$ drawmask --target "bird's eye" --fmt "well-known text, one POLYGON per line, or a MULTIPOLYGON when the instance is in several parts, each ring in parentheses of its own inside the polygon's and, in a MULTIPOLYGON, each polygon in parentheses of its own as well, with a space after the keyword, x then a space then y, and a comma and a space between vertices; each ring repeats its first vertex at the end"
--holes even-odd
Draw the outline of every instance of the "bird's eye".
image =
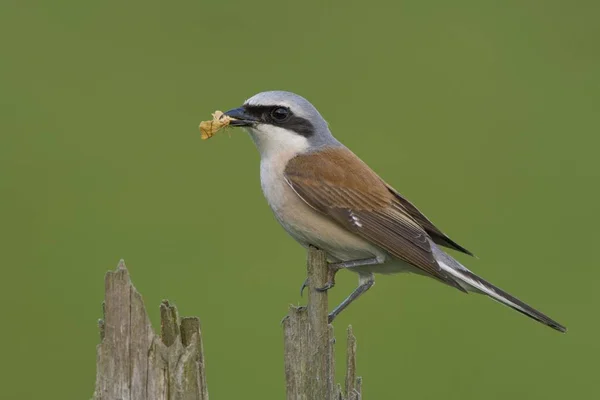
POLYGON ((274 108, 271 112, 271 117, 272 117, 274 121, 281 122, 285 121, 289 116, 290 115, 290 111, 286 108, 282 107, 274 108))

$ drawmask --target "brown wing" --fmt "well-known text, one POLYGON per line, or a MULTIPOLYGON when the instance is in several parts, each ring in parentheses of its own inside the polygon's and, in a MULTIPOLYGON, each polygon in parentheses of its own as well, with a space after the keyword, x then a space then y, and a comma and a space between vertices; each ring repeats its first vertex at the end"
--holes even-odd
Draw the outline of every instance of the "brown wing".
POLYGON ((354 154, 345 148, 330 148, 321 151, 318 156, 314 154, 298 155, 290 161, 285 170, 285 177, 288 183, 293 189, 308 205, 326 215, 340 225, 382 248, 394 256, 415 266, 441 281, 459 289, 465 291, 454 279, 440 268, 433 255, 428 239, 428 234, 406 211, 380 178, 354 154))
POLYGON ((422 213, 409 201, 389 185, 386 185, 389 191, 395 196, 397 201, 405 210, 429 235, 435 243, 461 252, 474 257, 474 254, 451 239, 441 231, 422 213))

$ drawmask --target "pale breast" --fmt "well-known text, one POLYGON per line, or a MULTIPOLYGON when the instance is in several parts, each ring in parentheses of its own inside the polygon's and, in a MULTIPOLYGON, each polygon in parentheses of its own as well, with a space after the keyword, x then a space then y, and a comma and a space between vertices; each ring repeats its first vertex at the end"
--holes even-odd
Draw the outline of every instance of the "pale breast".
POLYGON ((261 160, 261 187, 266 198, 277 219, 287 232, 303 246, 313 245, 326 251, 331 256, 332 260, 344 261, 375 257, 385 259, 388 255, 380 249, 354 234, 341 227, 307 205, 293 190, 286 182, 283 174, 285 166, 291 157, 287 154, 278 154, 277 156, 261 160))

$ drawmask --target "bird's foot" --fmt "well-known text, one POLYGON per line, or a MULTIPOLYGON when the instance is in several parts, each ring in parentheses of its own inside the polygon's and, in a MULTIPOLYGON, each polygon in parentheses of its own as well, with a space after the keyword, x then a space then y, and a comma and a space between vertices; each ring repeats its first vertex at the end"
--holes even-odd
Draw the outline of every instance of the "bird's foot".
MULTIPOLYGON (((335 275, 339 270, 343 268, 339 263, 328 263, 328 278, 327 283, 323 286, 315 289, 320 292, 324 292, 327 291, 335 286, 335 275)), ((309 286, 309 281, 307 277, 303 283, 301 287, 300 292, 301 297, 302 297, 304 289, 309 286)))
POLYGON ((323 286, 315 289, 320 292, 325 292, 334 287, 335 285, 335 276, 337 273, 342 267, 337 264, 339 263, 328 263, 327 283, 323 286))

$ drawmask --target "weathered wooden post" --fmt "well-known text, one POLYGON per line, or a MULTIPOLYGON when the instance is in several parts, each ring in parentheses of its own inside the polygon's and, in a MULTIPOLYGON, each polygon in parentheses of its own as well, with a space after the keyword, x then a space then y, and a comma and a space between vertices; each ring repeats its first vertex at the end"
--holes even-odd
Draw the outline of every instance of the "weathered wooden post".
POLYGON ((328 322, 328 297, 327 292, 320 292, 314 288, 326 286, 328 267, 327 268, 326 254, 322 251, 310 248, 308 252, 308 259, 307 263, 309 294, 307 307, 299 307, 291 306, 288 315, 283 319, 284 335, 284 352, 287 400, 361 400, 361 378, 356 378, 356 340, 350 326, 348 330, 348 340, 346 362, 347 366, 346 370, 345 389, 342 393, 340 385, 334 386, 335 372, 335 367, 333 327, 328 322))
MULTIPOLYGON (((176 307, 165 300, 160 304, 161 322, 161 336, 154 333, 141 296, 132 283, 122 259, 116 270, 107 272, 105 280, 104 318, 99 322, 101 342, 97 347, 97 370, 94 400, 208 400, 202 339, 199 318, 193 317, 180 319, 176 307)), ((308 271, 309 291, 307 307, 290 307, 289 314, 283 319, 284 333, 284 353, 287 400, 361 400, 361 379, 356 377, 356 340, 349 326, 346 365, 345 391, 334 384, 335 371, 333 327, 328 322, 328 294, 314 289, 325 285, 327 278, 327 265, 325 253, 311 248, 308 254, 308 271)), ((271 376, 264 379, 279 379, 271 376)))
POLYGON ((165 300, 160 306, 161 318, 161 332, 160 337, 154 333, 141 296, 132 283, 122 259, 116 270, 107 272, 105 279, 104 319, 99 321, 101 342, 97 347, 97 370, 94 400, 208 400, 203 350, 199 318, 193 317, 180 319, 176 307, 165 300))

